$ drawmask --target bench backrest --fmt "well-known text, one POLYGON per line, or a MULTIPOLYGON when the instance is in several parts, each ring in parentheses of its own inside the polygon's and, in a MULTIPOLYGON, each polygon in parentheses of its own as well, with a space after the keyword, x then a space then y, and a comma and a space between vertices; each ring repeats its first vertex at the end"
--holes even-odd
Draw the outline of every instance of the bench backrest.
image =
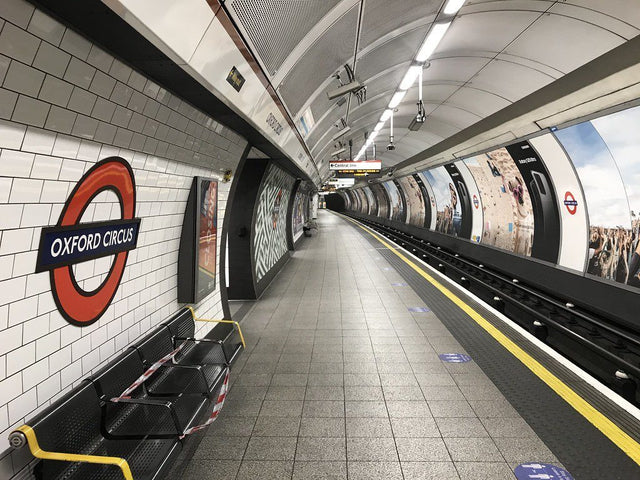
MULTIPOLYGON (((62 397, 28 423, 35 432, 42 450, 60 452, 90 454, 100 442, 102 438, 100 430, 101 412, 99 399, 95 388, 91 382, 83 381, 80 385, 62 397)), ((54 478, 69 467, 68 462, 54 461, 44 461, 48 478, 54 478)))
POLYGON ((144 366, 139 352, 134 348, 130 348, 113 360, 91 377, 92 380, 100 397, 106 399, 117 397, 145 372, 144 366))
POLYGON ((193 338, 195 334, 195 322, 191 310, 187 308, 184 308, 168 321, 164 323, 169 329, 173 337, 188 338, 193 338))
POLYGON ((152 364, 174 350, 172 338, 170 331, 166 325, 161 325, 150 334, 134 345, 134 346, 139 352, 146 366, 152 364))

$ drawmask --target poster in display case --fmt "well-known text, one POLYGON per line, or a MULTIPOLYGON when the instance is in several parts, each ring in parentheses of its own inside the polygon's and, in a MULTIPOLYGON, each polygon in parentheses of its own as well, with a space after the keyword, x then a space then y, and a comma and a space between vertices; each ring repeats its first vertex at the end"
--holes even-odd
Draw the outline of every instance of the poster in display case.
POLYGON ((217 237, 218 182, 213 179, 195 176, 190 192, 185 212, 180 243, 178 263, 178 301, 182 303, 197 303, 213 292, 216 287, 217 237))

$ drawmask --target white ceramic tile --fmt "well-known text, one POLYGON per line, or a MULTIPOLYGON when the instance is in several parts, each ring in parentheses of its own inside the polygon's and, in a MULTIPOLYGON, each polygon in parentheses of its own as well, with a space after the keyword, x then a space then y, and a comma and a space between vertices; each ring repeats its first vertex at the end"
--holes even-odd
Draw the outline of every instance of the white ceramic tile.
POLYGON ((64 74, 71 59, 70 55, 46 42, 41 42, 41 43, 32 66, 53 75, 60 77, 64 74))
MULTIPOLYGON (((79 149, 80 143, 80 139, 71 136, 59 134, 58 135, 54 144, 53 155, 63 157, 75 158, 79 149)), ((60 180, 69 180, 69 178, 66 178, 61 175, 60 180)))
POLYGON ((3 149, 0 154, 0 176, 13 177, 19 177, 28 178, 30 175, 35 156, 36 155, 15 150, 3 149))
MULTIPOLYGON (((19 277, 0 282, 0 305, 4 305, 23 298, 25 294, 25 277, 19 277)), ((14 340, 16 341, 19 346, 21 339, 16 339, 8 341, 4 336, 4 331, 0 333, 0 355, 10 350, 9 346, 14 345, 14 340), (7 340, 8 344, 3 343, 7 340)), ((13 334, 16 334, 15 329, 13 334)))
MULTIPOLYGON (((37 253, 36 249, 31 251, 25 252, 14 255, 13 272, 13 276, 16 277, 29 274, 35 271, 36 262, 37 258, 37 253)), ((34 241, 36 238, 39 242, 39 234, 37 237, 34 232, 34 241)))
POLYGON ((59 392, 61 391, 61 375, 55 374, 38 384, 36 388, 37 392, 38 405, 42 405, 53 397, 59 392))
MULTIPOLYGON (((0 281, 5 280, 12 277, 13 265, 13 255, 0 256, 0 281)), ((0 205, 0 215, 2 215, 5 206, 0 205)), ((0 322, 0 329, 7 327, 3 322, 0 322)))
POLYGON ((39 10, 35 10, 32 16, 28 27, 28 31, 54 45, 59 45, 65 31, 65 27, 56 20, 39 10))
POLYGON ((76 158, 80 160, 93 161, 97 161, 100 153, 100 144, 87 140, 82 140, 76 158))
MULTIPOLYGON (((46 155, 35 155, 32 178, 47 179, 54 180, 58 178, 62 163, 62 159, 58 157, 54 157, 46 155)), ((55 190, 51 190, 51 185, 57 185, 57 182, 45 182, 40 201, 44 203, 52 203, 57 200, 50 200, 49 197, 55 190)), ((66 194, 67 187, 65 183, 60 183, 58 188, 66 194)))
MULTIPOLYGON (((52 151, 56 136, 56 134, 50 131, 41 129, 34 127, 28 127, 22 146, 22 150, 26 152, 31 152, 49 155, 52 151)), ((37 170, 33 170, 31 174, 37 178, 43 178, 38 176, 39 172, 37 170)))
POLYGON ((16 122, 39 127, 44 127, 48 114, 49 114, 50 104, 24 95, 20 95, 15 106, 14 111, 11 119, 16 122))
POLYGON ((10 23, 6 23, 0 34, 0 53, 24 63, 31 64, 35 56, 41 41, 37 37, 10 23))
POLYGON ((87 89, 90 85, 96 70, 95 68, 80 60, 73 56, 65 72, 64 79, 75 85, 85 89, 87 89))
POLYGON ((11 178, 0 178, 0 203, 7 203, 10 195, 11 187, 13 179, 11 178))
MULTIPOLYGON (((42 315, 53 311, 57 308, 52 295, 51 292, 46 292, 46 293, 38 295, 38 315, 42 315)), ((50 324, 50 331, 56 330, 51 327, 51 322, 50 324)))
POLYGON ((3 232, 2 239, 0 245, 0 255, 6 255, 25 251, 29 249, 31 242, 33 233, 32 229, 17 229, 13 230, 8 230, 3 232))
MULTIPOLYGON (((16 374, 4 379, 0 383, 0 404, 5 405, 11 400, 21 394, 22 390, 22 379, 20 374, 16 374)), ((0 331, 0 337, 2 334, 0 331)))
POLYGON ((39 200, 41 190, 43 182, 40 180, 24 179, 20 178, 16 178, 13 180, 9 202, 12 203, 37 203, 39 200))
POLYGON ((49 314, 44 314, 27 321, 28 322, 23 323, 24 338, 23 339, 24 344, 32 342, 46 335, 50 332, 49 314))
POLYGON ((32 342, 9 352, 6 357, 6 361, 7 375, 10 376, 23 370, 36 361, 36 352, 35 343, 32 342))
POLYGON ((60 349, 60 331, 55 331, 39 339, 35 342, 36 348, 36 361, 40 360, 43 358, 52 354, 56 351, 60 349))
POLYGON ((82 177, 84 170, 85 163, 81 161, 68 159, 64 159, 62 167, 60 173, 59 180, 64 180, 74 182, 78 181, 82 177))
POLYGON ((27 278, 26 289, 25 296, 32 296, 37 295, 46 291, 50 290, 50 284, 48 272, 40 272, 42 273, 28 275, 27 278))
POLYGON ((71 347, 69 346, 52 354, 49 358, 50 366, 50 370, 52 373, 60 371, 70 363, 71 363, 71 347))
POLYGON ((9 418, 9 422, 12 424, 20 421, 37 408, 37 402, 36 389, 33 388, 15 399, 8 404, 9 418))
MULTIPOLYGON (((22 219, 21 228, 30 227, 40 227, 49 225, 49 219, 51 211, 51 205, 47 204, 26 204, 24 208, 22 219)), ((33 266, 35 268, 35 262, 33 266)))
POLYGON ((18 97, 18 93, 12 91, 0 88, 0 119, 9 119, 13 112, 18 97))
POLYGON ((10 64, 3 83, 4 88, 28 95, 37 97, 44 79, 45 75, 44 73, 31 67, 15 61, 10 64))
POLYGON ((87 58, 91 48, 91 43, 77 33, 70 29, 67 29, 64 34, 61 42, 60 47, 72 55, 84 60, 87 58))

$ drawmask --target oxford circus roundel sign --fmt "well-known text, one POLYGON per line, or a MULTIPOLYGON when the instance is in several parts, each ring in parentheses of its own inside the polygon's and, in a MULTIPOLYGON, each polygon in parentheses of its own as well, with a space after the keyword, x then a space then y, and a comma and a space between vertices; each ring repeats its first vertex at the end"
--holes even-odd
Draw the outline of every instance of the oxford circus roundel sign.
POLYGON ((136 248, 141 219, 135 218, 136 196, 135 179, 130 165, 121 157, 110 157, 95 164, 79 181, 68 198, 60 215, 57 225, 42 229, 36 272, 49 271, 53 297, 60 312, 66 320, 75 325, 84 326, 92 324, 104 314, 114 297, 123 275, 129 251, 136 248), (115 255, 110 270, 100 285, 92 291, 86 291, 78 285, 73 270, 74 264, 111 255, 115 255), (98 195, 106 191, 111 191, 117 196, 120 206, 120 219, 99 222, 79 223, 87 208, 98 195))

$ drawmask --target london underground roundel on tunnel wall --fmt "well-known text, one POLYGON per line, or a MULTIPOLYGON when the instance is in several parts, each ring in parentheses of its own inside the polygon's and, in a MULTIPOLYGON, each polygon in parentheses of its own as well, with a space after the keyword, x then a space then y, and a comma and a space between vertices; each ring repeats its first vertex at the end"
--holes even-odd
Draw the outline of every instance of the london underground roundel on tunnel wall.
POLYGON ((78 182, 66 202, 56 225, 42 229, 36 272, 49 271, 52 293, 58 309, 65 319, 74 325, 85 326, 92 324, 104 314, 114 297, 123 275, 129 251, 136 248, 140 224, 140 218, 135 218, 136 196, 135 179, 130 165, 121 157, 111 157, 94 164, 78 182), (86 291, 77 284, 72 265, 114 254, 110 270, 101 284, 92 291, 86 291), (97 222, 79 223, 84 213, 93 200, 101 193, 107 191, 114 192, 120 205, 120 219, 97 222))

